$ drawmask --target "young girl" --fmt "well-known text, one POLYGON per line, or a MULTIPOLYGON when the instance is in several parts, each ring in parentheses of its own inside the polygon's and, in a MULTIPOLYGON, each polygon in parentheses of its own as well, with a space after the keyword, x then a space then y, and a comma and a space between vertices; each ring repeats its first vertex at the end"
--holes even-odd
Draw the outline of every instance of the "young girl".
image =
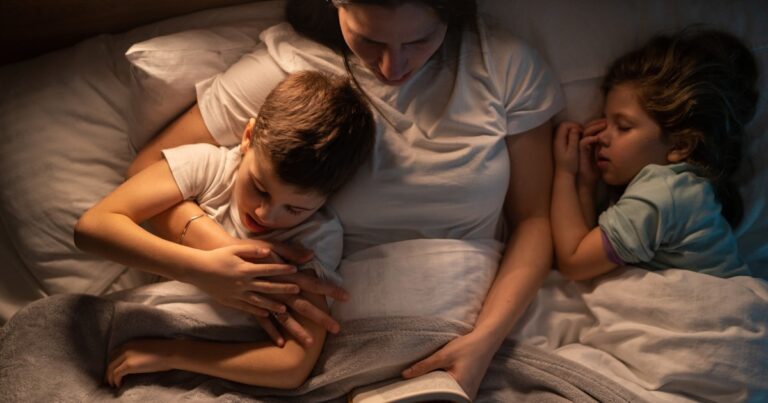
POLYGON ((644 46, 616 60, 610 68, 603 85, 606 96, 603 118, 582 126, 566 121, 558 127, 554 146, 555 172, 551 213, 558 269, 565 277, 576 280, 589 279, 626 264, 650 269, 681 268, 723 277, 751 274, 738 254, 735 238, 731 230, 741 218, 742 208, 734 175, 739 166, 743 129, 754 114, 758 97, 756 63, 751 53, 738 39, 724 32, 708 30, 656 37, 644 46), (608 186, 625 187, 619 199, 595 220, 594 190, 598 175, 608 186))
MULTIPOLYGON (((295 268, 280 264, 252 264, 255 258, 265 257, 251 245, 239 245, 210 250, 200 250, 185 246, 184 235, 196 219, 214 219, 233 236, 274 239, 278 241, 299 240, 318 251, 310 266, 320 278, 337 280, 335 270, 341 258, 342 234, 340 223, 329 211, 319 210, 329 196, 343 185, 369 156, 373 146, 375 127, 371 113, 362 97, 346 79, 317 72, 299 72, 288 76, 267 97, 256 119, 251 119, 243 134, 240 146, 231 149, 205 144, 192 144, 162 151, 165 159, 152 165, 128 180, 83 215, 75 227, 75 243, 82 249, 145 271, 168 274, 183 282, 187 270, 207 271, 213 266, 236 272, 251 272, 251 282, 258 285, 263 277, 291 273, 295 268), (207 214, 190 217, 177 243, 162 239, 141 228, 139 223, 187 199, 195 199, 207 214)), ((188 340, 156 339, 133 340, 120 347, 107 368, 106 379, 112 386, 120 386, 124 375, 180 369, 260 386, 292 388, 302 384, 319 356, 325 335, 325 330, 315 323, 299 319, 309 331, 310 340, 289 340, 277 346, 267 343, 220 343, 188 340)), ((306 298, 327 311, 326 301, 317 294, 307 294, 306 298)), ((278 313, 272 313, 277 322, 292 320, 278 313)), ((280 309, 266 306, 276 312, 280 309)))

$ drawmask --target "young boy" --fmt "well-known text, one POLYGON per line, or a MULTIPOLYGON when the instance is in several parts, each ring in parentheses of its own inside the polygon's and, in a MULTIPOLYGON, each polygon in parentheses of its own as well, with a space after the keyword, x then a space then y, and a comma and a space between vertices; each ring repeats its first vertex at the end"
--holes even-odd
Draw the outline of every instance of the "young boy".
MULTIPOLYGON (((307 248, 320 241, 332 247, 317 248, 311 267, 318 277, 339 281, 335 269, 341 257, 341 226, 329 211, 320 210, 329 195, 341 187, 369 156, 374 144, 375 126, 370 110, 361 96, 346 79, 315 72, 298 72, 290 75, 268 95, 256 118, 248 122, 239 147, 228 149, 207 144, 187 145, 163 151, 164 159, 129 179, 83 215, 75 227, 75 241, 79 248, 135 268, 178 280, 184 280, 186 272, 225 267, 233 271, 254 269, 248 258, 256 256, 253 246, 240 245, 207 251, 183 246, 184 233, 198 216, 190 218, 177 244, 160 238, 145 230, 138 224, 184 200, 196 199, 205 213, 224 227, 230 235, 283 241, 289 239, 302 241, 307 248)), ((259 386, 293 388, 302 384, 318 359, 326 331, 312 322, 304 320, 303 324, 315 341, 308 348, 290 338, 282 348, 269 343, 220 343, 188 340, 148 339, 130 341, 121 347, 108 366, 106 378, 112 386, 119 386, 126 374, 181 369, 259 386)), ((288 273, 286 265, 261 265, 263 276, 288 273)), ((317 306, 325 306, 326 302, 320 295, 308 294, 307 298, 317 306)))

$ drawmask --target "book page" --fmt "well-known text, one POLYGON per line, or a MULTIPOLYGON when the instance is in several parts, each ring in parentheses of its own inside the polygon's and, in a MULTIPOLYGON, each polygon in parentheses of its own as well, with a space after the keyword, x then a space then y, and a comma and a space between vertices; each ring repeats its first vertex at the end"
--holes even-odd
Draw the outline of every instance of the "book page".
POLYGON ((416 378, 396 381, 388 381, 357 389, 353 393, 350 402, 355 403, 376 403, 393 402, 402 403, 434 401, 463 402, 470 402, 468 397, 451 375, 444 371, 434 371, 416 378))

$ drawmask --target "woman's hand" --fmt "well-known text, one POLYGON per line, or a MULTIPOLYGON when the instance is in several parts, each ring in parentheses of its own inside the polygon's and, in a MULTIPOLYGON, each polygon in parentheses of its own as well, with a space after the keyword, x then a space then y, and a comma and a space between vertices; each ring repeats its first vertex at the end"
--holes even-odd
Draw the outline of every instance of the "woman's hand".
POLYGON ((496 351, 496 347, 472 333, 468 333, 453 340, 432 355, 416 363, 402 373, 403 378, 413 378, 435 370, 441 369, 450 373, 472 400, 474 400, 484 376, 496 351))
POLYGON ((555 138, 553 146, 553 152, 555 163, 556 172, 564 172, 574 175, 578 174, 580 166, 580 158, 579 147, 582 130, 581 124, 565 121, 558 126, 555 134, 555 138))
POLYGON ((154 339, 141 339, 127 342, 118 348, 113 354, 105 374, 105 379, 107 383, 113 387, 120 387, 124 376, 131 374, 140 373, 160 372, 172 369, 170 365, 170 351, 167 344, 170 340, 154 339))
MULTIPOLYGON (((275 325, 275 322, 290 333, 296 340, 307 348, 311 346, 315 341, 307 330, 293 315, 299 315, 317 324, 329 332, 335 334, 339 332, 341 326, 329 314, 306 298, 302 294, 294 295, 272 295, 272 297, 290 308, 288 312, 272 315, 271 319, 261 318, 256 319, 276 344, 280 346, 284 345, 285 340, 275 325)), ((321 280, 310 274, 300 272, 290 275, 272 277, 273 280, 286 282, 297 285, 301 290, 315 294, 328 296, 338 301, 345 301, 349 299, 348 292, 328 282, 321 280)))

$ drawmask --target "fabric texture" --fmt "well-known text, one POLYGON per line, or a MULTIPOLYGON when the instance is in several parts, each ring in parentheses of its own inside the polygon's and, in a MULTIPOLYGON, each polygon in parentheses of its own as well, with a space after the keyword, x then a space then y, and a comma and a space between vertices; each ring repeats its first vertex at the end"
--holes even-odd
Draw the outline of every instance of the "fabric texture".
MULTIPOLYGON (((155 401, 298 402, 346 402, 346 394, 356 386, 399 377, 399 373, 416 360, 429 354, 450 340, 469 331, 469 327, 461 323, 432 318, 401 317, 360 320, 343 323, 343 332, 329 336, 314 371, 304 385, 294 390, 278 390, 251 386, 178 370, 126 377, 121 389, 112 389, 102 380, 109 351, 132 337, 184 337, 236 341, 265 340, 266 336, 257 328, 210 326, 194 317, 175 315, 148 305, 116 301, 81 295, 59 295, 30 304, 0 330, 0 393, 8 401, 101 402, 110 401, 137 402, 155 401)), ((481 386, 477 402, 521 401, 526 402, 628 402, 641 400, 618 384, 580 365, 537 348, 507 341, 497 353, 481 386)))
POLYGON ((339 320, 344 321, 374 317, 411 316, 441 318, 473 325, 480 311, 486 295, 495 277, 503 249, 503 243, 492 239, 466 241, 446 239, 418 239, 398 242, 372 247, 349 256, 343 260, 338 270, 343 280, 344 288, 350 292, 350 299, 344 303, 332 305, 331 314, 339 320))
POLYGON ((764 402, 768 396, 768 300, 768 281, 746 276, 723 278, 683 269, 652 271, 628 266, 588 282, 567 281, 555 271, 549 277, 510 337, 522 343, 534 345, 579 363, 610 378, 649 401, 656 402, 764 402))
POLYGON ((689 269, 716 276, 726 277, 752 274, 739 255, 736 240, 729 225, 720 212, 721 208, 708 181, 695 173, 693 167, 685 163, 662 166, 651 164, 642 169, 629 184, 619 200, 599 216, 599 224, 617 255, 622 261, 653 270, 673 268, 689 269))
MULTIPOLYGON (((502 207, 509 176, 509 160, 504 138, 541 125, 562 108, 562 97, 556 80, 544 63, 533 50, 504 32, 481 24, 479 34, 465 33, 461 43, 461 57, 455 57, 445 49, 434 57, 403 86, 382 86, 373 74, 352 60, 354 73, 363 89, 371 97, 378 131, 373 156, 345 186, 331 198, 330 203, 344 226, 344 254, 348 255, 373 246, 411 239, 434 238, 465 239, 500 239, 502 207)), ((286 73, 309 69, 345 75, 341 56, 300 36, 287 24, 279 24, 264 31, 260 36, 265 46, 244 57, 223 74, 197 84, 198 100, 205 123, 215 138, 223 144, 232 144, 236 139, 232 134, 257 112, 263 97, 286 73)))
POLYGON ((241 221, 237 205, 234 201, 234 187, 237 172, 241 159, 239 147, 228 148, 215 146, 208 144, 191 144, 163 150, 163 154, 170 167, 173 176, 185 200, 192 199, 196 201, 204 212, 223 227, 229 234, 237 238, 266 239, 283 242, 290 241, 299 243, 315 252, 313 260, 301 266, 302 269, 313 269, 318 277, 340 285, 341 279, 336 270, 341 260, 341 253, 343 246, 343 233, 341 225, 333 212, 324 206, 306 220, 292 228, 272 230, 264 234, 252 235, 241 221))

